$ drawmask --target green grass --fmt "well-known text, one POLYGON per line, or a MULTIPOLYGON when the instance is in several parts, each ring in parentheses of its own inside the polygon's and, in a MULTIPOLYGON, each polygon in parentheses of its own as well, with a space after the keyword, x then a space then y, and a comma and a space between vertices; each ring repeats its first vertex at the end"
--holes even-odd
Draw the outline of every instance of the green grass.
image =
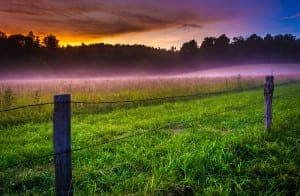
MULTIPOLYGON (((72 153, 73 181, 75 194, 89 195, 108 194, 146 194, 161 195, 170 194, 229 195, 235 194, 250 195, 254 194, 261 195, 296 195, 300 193, 300 83, 276 87, 273 105, 273 127, 271 132, 265 133, 263 126, 263 94, 262 89, 220 95, 198 99, 185 100, 147 105, 122 106, 108 109, 91 110, 77 113, 77 109, 84 106, 73 105, 74 111, 72 118, 72 149, 78 149, 90 145, 96 145, 94 147, 72 153)), ((21 115, 29 115, 28 110, 10 115, 11 124, 6 116, 0 130, 0 194, 55 194, 53 157, 48 157, 36 160, 39 156, 52 153, 52 124, 48 117, 40 121, 28 120, 19 122, 21 115), (4 168, 21 161, 32 160, 16 167, 4 168)), ((51 108, 48 108, 47 116, 51 114, 51 108)), ((39 112, 32 112, 34 116, 39 112)))

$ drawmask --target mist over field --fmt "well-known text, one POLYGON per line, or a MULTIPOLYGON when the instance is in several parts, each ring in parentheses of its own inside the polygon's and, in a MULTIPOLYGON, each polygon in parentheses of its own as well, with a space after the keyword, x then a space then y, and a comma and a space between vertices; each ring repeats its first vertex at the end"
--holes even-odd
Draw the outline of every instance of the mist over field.
POLYGON ((139 45, 94 43, 87 45, 83 44, 79 46, 60 46, 58 38, 54 35, 47 35, 41 42, 39 37, 31 31, 26 35, 20 34, 8 35, 0 31, 0 79, 66 78, 130 77, 134 76, 149 77, 161 76, 159 77, 172 76, 190 75, 194 77, 225 77, 238 74, 245 75, 285 74, 298 73, 300 64, 300 39, 291 34, 282 34, 274 35, 268 34, 263 37, 256 34, 252 34, 246 38, 241 36, 229 38, 225 33, 217 37, 205 37, 200 44, 195 40, 191 40, 183 43, 180 49, 173 47, 166 49, 160 47, 156 48, 141 44, 139 45))
POLYGON ((242 76, 254 76, 275 75, 299 75, 300 73, 300 64, 244 64, 246 65, 229 66, 209 69, 187 73, 182 74, 182 76, 197 77, 228 77, 235 76, 240 74, 242 76))
POLYGON ((112 80, 129 79, 143 79, 147 78, 151 79, 158 78, 193 78, 197 77, 204 78, 208 77, 212 78, 217 77, 233 77, 238 75, 245 76, 285 75, 286 76, 300 76, 300 64, 292 64, 288 63, 284 64, 246 64, 242 65, 220 66, 213 68, 200 69, 192 70, 175 70, 168 72, 157 73, 142 71, 135 71, 119 72, 115 71, 107 72, 103 72, 100 70, 78 70, 74 69, 67 72, 65 71, 53 73, 47 71, 43 71, 29 70, 22 73, 15 72, 5 73, 5 75, 0 73, 0 81, 15 80, 41 80, 62 79, 60 80, 69 79, 83 79, 81 80, 88 79, 112 80))

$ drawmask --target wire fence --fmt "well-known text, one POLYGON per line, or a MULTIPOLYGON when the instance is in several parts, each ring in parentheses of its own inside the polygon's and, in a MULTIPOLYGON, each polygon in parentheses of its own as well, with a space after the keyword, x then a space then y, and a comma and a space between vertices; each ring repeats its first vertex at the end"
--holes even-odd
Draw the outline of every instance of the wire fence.
MULTIPOLYGON (((144 131, 133 131, 133 134, 128 135, 106 141, 99 142, 81 147, 72 149, 72 151, 57 153, 51 153, 36 157, 31 158, 27 160, 21 161, 7 166, 1 167, 1 170, 5 170, 18 167, 23 166, 29 163, 32 164, 33 162, 42 160, 49 157, 53 158, 54 156, 85 150, 94 148, 102 146, 107 144, 121 142, 128 140, 128 139, 144 135, 151 133, 155 131, 157 132, 163 129, 170 127, 173 124, 169 123, 161 127, 144 131)), ((187 95, 172 96, 164 97, 152 98, 131 100, 109 101, 98 101, 94 102, 82 101, 72 101, 68 103, 75 104, 92 104, 90 105, 107 104, 130 103, 145 102, 162 101, 173 100, 189 98, 197 98, 201 97, 217 95, 227 93, 230 91, 219 91, 221 92, 203 93, 199 93, 187 95)), ((8 112, 22 109, 27 108, 41 106, 50 105, 54 105, 54 102, 45 102, 47 103, 32 104, 11 108, 3 110, 0 110, 0 113, 8 112)), ((225 174, 213 173, 211 174, 201 174, 201 176, 218 176, 223 177, 231 174, 225 174)), ((224 105, 226 106, 216 113, 223 114, 228 112, 227 108, 232 105, 224 105)), ((262 103, 262 100, 258 100, 251 102, 251 105, 256 105, 262 103)), ((268 178, 261 178, 258 176, 254 176, 252 177, 261 180, 271 180, 268 178)), ((261 86, 248 89, 243 90, 250 90, 260 88, 261 86)), ((280 98, 284 95, 277 95, 276 98, 280 98)), ((235 176, 236 177, 244 177, 242 176, 235 176)), ((247 175, 248 178, 252 175, 247 175)), ((189 121, 188 124, 193 123, 189 121)), ((285 85, 289 83, 284 84, 279 85, 285 85)), ((235 90, 236 92, 241 90, 235 90)), ((249 102, 248 105, 249 107, 249 102)))
POLYGON ((75 148, 70 151, 57 153, 52 153, 37 157, 31 158, 29 159, 31 160, 27 160, 16 163, 2 168, 0 169, 7 169, 16 167, 21 166, 22 166, 27 163, 32 163, 32 161, 37 161, 45 158, 52 157, 57 156, 55 155, 60 155, 69 153, 79 151, 86 150, 92 148, 101 146, 107 144, 117 142, 131 138, 147 134, 147 133, 151 131, 148 131, 144 132, 136 134, 136 133, 131 135, 115 139, 99 143, 85 146, 80 148, 75 148))
MULTIPOLYGON (((241 89, 225 90, 221 91, 202 93, 204 92, 193 93, 195 94, 181 95, 174 96, 158 97, 141 99, 129 100, 108 101, 72 101, 69 103, 74 104, 82 104, 93 105, 114 104, 129 103, 133 103, 146 102, 144 103, 150 102, 148 103, 155 101, 162 101, 173 100, 191 98, 198 98, 210 96, 214 96, 228 93, 237 92, 247 91, 252 90, 259 89, 263 87, 263 85, 260 85, 252 87, 243 89, 241 89)), ((54 105, 54 102, 46 102, 44 103, 32 104, 24 105, 16 107, 0 110, 0 113, 3 113, 22 109, 26 108, 42 106, 49 105, 54 105)), ((285 82, 281 83, 275 85, 277 86, 281 86, 290 84, 296 82, 285 82)), ((66 103, 68 102, 63 102, 66 103)))
POLYGON ((50 105, 54 105, 54 103, 52 102, 45 102, 47 103, 32 104, 20 106, 7 109, 1 110, 0 109, 0 113, 2 113, 18 110, 28 108, 41 106, 50 105))
MULTIPOLYGON (((168 123, 161 127, 142 132, 138 133, 136 133, 136 131, 131 135, 126 136, 107 141, 89 145, 80 148, 76 148, 72 149, 72 152, 80 151, 92 148, 101 146, 107 144, 121 141, 135 137, 144 135, 150 133, 148 132, 158 131, 166 128, 170 128, 173 124, 174 123, 168 123)), ((32 161, 37 161, 46 158, 50 157, 54 157, 54 156, 68 153, 72 153, 70 152, 62 152, 60 153, 51 153, 37 157, 31 158, 28 160, 23 161, 7 166, 6 166, 1 169, 7 169, 15 167, 21 166, 27 163, 32 163, 32 161)), ((218 115, 228 113, 228 112, 227 108, 231 106, 232 105, 226 105, 221 109, 223 110, 216 111, 218 115)), ((248 103, 247 106, 259 104, 263 102, 259 100, 253 102, 249 105, 248 103)), ((33 107, 41 105, 46 105, 53 104, 55 103, 44 103, 46 104, 28 105, 28 107, 33 107)), ((188 121, 187 124, 193 123, 195 121, 188 121)), ((210 114, 215 116, 215 112, 210 114)), ((73 103, 82 103, 80 102, 70 102, 73 103)), ((282 96, 278 95, 277 98, 281 97, 282 96)), ((207 113, 206 113, 204 114, 207 115, 211 115, 207 113)), ((90 101, 86 103, 90 104, 90 101)), ((109 102, 104 102, 107 103, 109 102)), ((26 107, 21 107, 24 108, 26 107)), ((20 109, 22 108, 17 108, 20 109)), ((184 127, 187 128, 189 127, 184 127)))
MULTIPOLYGON (((51 157, 52 158, 57 155, 60 155, 89 149, 102 146, 113 143, 124 142, 125 140, 155 132, 168 128, 173 124, 169 123, 159 128, 153 129, 146 131, 140 132, 138 133, 134 132, 134 134, 114 139, 108 141, 100 142, 95 144, 87 145, 83 147, 77 148, 72 149, 72 151, 57 153, 52 153, 37 157, 33 158, 29 158, 31 159, 23 161, 4 167, 0 168, 3 169, 8 169, 15 168, 20 166, 24 166, 24 164, 31 163, 31 165, 34 161, 38 161, 43 159, 51 157)), ((243 177, 252 178, 259 181, 269 181, 272 176, 268 177, 261 177, 258 175, 248 174, 250 175, 245 175, 241 173, 243 175, 233 175, 230 173, 224 173, 220 174, 220 173, 213 172, 211 173, 204 173, 200 174, 200 176, 209 177, 214 177, 216 176, 220 178, 224 179, 224 177, 228 178, 232 177, 237 178, 243 177)), ((298 179, 298 176, 289 176, 289 178, 293 178, 298 179)), ((219 112, 219 114, 227 113, 228 112, 224 110, 224 111, 219 112)), ((189 121, 188 124, 193 122, 194 121, 189 121)), ((187 128, 189 127, 184 127, 187 128)))
MULTIPOLYGON (((129 100, 109 101, 72 101, 69 103, 74 104, 85 104, 96 105, 111 104, 130 103, 146 102, 161 101, 172 100, 190 98, 196 98, 209 96, 213 96, 232 92, 240 92, 244 90, 251 90, 260 88, 263 86, 260 86, 262 85, 254 87, 245 89, 238 89, 230 91, 225 91, 227 90, 222 91, 203 93, 198 93, 186 95, 171 96, 161 97, 149 98, 141 99, 129 100)), ((46 102, 44 103, 32 104, 24 105, 16 107, 0 110, 0 113, 8 112, 17 110, 31 107, 35 107, 49 105, 54 105, 54 102, 46 102)), ((66 103, 68 102, 63 102, 66 103)))
MULTIPOLYGON (((191 98, 194 97, 201 97, 209 95, 214 95, 223 93, 225 92, 220 92, 216 93, 212 93, 206 94, 201 93, 188 95, 174 96, 165 97, 153 98, 143 99, 129 100, 111 101, 99 101, 95 102, 91 101, 90 102, 86 101, 72 101, 69 103, 74 104, 86 104, 95 105, 110 104, 129 103, 146 102, 159 101, 163 101, 173 99, 191 98)), ((45 102, 47 103, 33 104, 25 105, 17 107, 1 110, 0 109, 0 113, 13 111, 26 108, 33 107, 49 105, 54 105, 54 102, 45 102)), ((69 102, 65 102, 63 103, 67 103, 69 102)))

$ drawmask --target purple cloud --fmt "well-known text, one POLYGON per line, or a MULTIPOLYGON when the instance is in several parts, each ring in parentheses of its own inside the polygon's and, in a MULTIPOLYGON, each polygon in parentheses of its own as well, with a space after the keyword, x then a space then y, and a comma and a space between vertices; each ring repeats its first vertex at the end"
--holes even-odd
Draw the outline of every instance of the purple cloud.
POLYGON ((197 1, 189 0, 185 2, 176 2, 168 0, 162 0, 161 2, 129 0, 125 1, 120 1, 106 2, 98 0, 76 1, 76 0, 64 2, 65 1, 45 0, 33 0, 24 2, 23 0, 13 0, 9 1, 0 1, 0 15, 2 26, 10 31, 13 25, 14 29, 19 28, 21 31, 30 29, 40 31, 62 31, 72 33, 73 35, 100 36, 109 36, 135 32, 142 32, 179 27, 187 27, 198 28, 210 23, 223 20, 230 16, 227 9, 219 8, 218 12, 210 12, 209 9, 214 9, 213 4, 201 4, 197 1))

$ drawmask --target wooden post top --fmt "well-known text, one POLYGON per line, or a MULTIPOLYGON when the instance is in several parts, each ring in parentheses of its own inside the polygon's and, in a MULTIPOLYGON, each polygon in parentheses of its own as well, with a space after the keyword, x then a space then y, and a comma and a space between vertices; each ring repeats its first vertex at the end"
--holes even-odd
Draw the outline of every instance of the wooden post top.
POLYGON ((71 99, 71 95, 69 94, 63 94, 61 95, 55 95, 54 98, 55 103, 63 103, 70 102, 71 99))
POLYGON ((274 76, 272 75, 268 76, 266 76, 266 82, 273 82, 274 80, 274 76))
POLYGON ((274 76, 272 75, 268 76, 266 76, 266 82, 264 86, 264 94, 266 95, 273 94, 274 88, 274 76))

